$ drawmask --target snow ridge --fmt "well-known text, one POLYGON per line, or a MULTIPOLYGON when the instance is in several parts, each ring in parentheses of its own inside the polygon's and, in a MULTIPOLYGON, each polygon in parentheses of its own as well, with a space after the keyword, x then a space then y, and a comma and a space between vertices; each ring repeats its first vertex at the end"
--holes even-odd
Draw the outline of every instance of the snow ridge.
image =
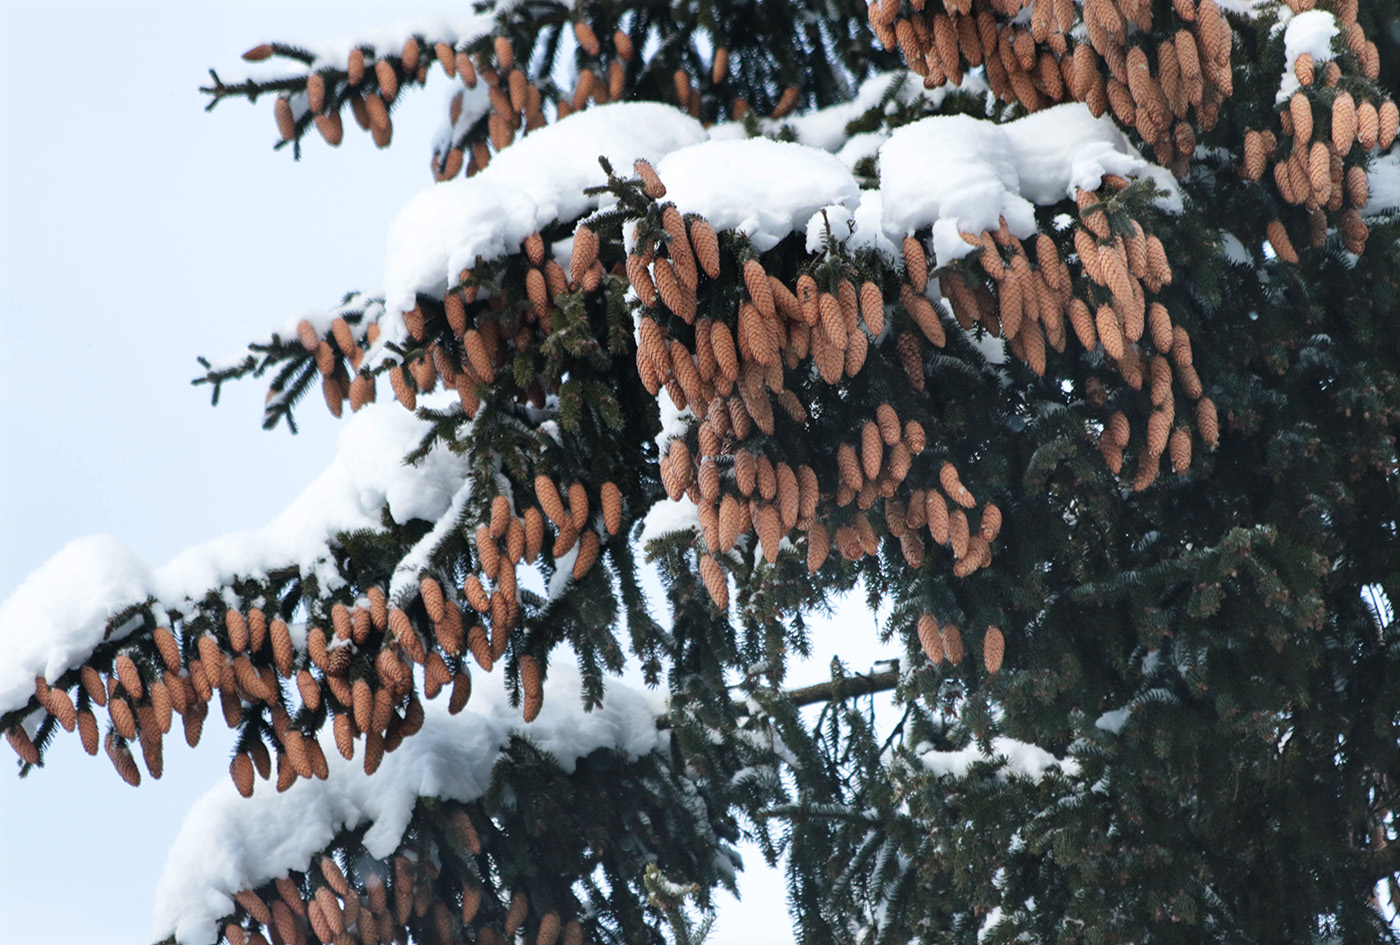
POLYGON ((656 728, 656 716, 665 711, 664 699, 611 679, 604 707, 589 713, 579 712, 581 679, 566 650, 554 661, 550 676, 550 698, 534 723, 526 724, 509 704, 502 673, 478 675, 469 709, 453 717, 440 702, 426 702, 424 728, 385 758, 374 776, 364 774, 360 758, 347 761, 336 751, 327 727, 322 739, 329 770, 328 780, 302 779, 278 794, 269 783, 260 783, 251 798, 241 798, 229 780, 223 780, 191 807, 174 842, 156 892, 152 924, 152 939, 161 940, 173 935, 181 945, 214 945, 220 919, 234 911, 233 894, 302 869, 341 831, 369 824, 363 843, 371 857, 386 858, 398 848, 418 799, 428 797, 471 803, 487 792, 493 767, 513 736, 526 737, 571 773, 579 760, 597 749, 616 750, 633 760, 664 746, 665 734, 656 728))
MULTIPOLYGON (((121 541, 108 535, 78 538, 29 575, 0 607, 0 714, 22 707, 33 693, 37 674, 53 680, 71 667, 85 661, 103 639, 109 617, 153 598, 158 605, 177 611, 238 576, 256 577, 291 565, 316 578, 323 588, 336 588, 343 583, 326 546, 339 532, 381 528, 381 514, 386 508, 396 521, 439 521, 466 479, 466 462, 438 443, 418 466, 403 465, 402 458, 418 445, 429 426, 393 401, 367 405, 345 422, 333 460, 278 517, 263 527, 232 533, 183 551, 163 567, 153 568, 121 541)), ((429 406, 448 407, 456 394, 438 394, 423 399, 429 406)))

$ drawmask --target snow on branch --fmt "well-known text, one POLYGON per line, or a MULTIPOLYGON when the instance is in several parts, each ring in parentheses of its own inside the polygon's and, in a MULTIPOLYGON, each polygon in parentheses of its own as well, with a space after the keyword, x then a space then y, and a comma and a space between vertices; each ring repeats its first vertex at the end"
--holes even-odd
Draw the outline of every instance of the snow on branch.
POLYGON ((244 800, 227 780, 218 784, 191 807, 173 844, 157 889, 152 932, 156 941, 172 936, 183 945, 210 945, 217 939, 219 921, 234 912, 234 895, 302 870, 342 832, 367 827, 361 841, 368 856, 385 860, 399 848, 420 799, 433 798, 467 803, 480 799, 490 786, 493 769, 514 737, 525 738, 570 774, 578 761, 598 749, 614 750, 633 760, 663 747, 668 737, 654 722, 664 708, 657 696, 614 682, 602 708, 588 713, 578 712, 581 679, 564 659, 551 674, 551 684, 570 694, 546 707, 532 724, 523 723, 509 702, 501 674, 483 677, 469 710, 453 716, 440 703, 428 702, 423 729, 386 758, 374 776, 365 774, 358 762, 341 759, 329 737, 323 737, 330 775, 325 780, 301 779, 283 793, 264 791, 244 800))
POLYGON ((499 154, 482 172, 429 188, 410 200, 390 226, 384 279, 386 306, 391 312, 412 310, 419 292, 441 298, 463 270, 516 251, 526 238, 556 221, 568 222, 599 207, 601 198, 584 192, 608 182, 598 160, 603 155, 618 167, 629 167, 638 157, 655 161, 677 148, 703 141, 706 135, 700 123, 679 110, 655 103, 618 103, 582 111, 530 134, 499 154))
POLYGON ((1002 124, 961 115, 930 117, 896 130, 878 153, 885 235, 895 242, 931 224, 933 231, 933 249, 939 266, 967 255, 973 248, 957 234, 995 230, 1004 216, 1012 234, 1023 240, 1037 231, 1033 208, 1075 198, 1075 189, 1097 190, 1104 174, 1148 176, 1169 195, 1161 203, 1162 209, 1179 213, 1182 199, 1170 172, 1142 158, 1108 116, 1095 118, 1083 103, 1061 105, 1002 124))
POLYGON ((429 426, 393 402, 368 406, 350 419, 339 436, 334 459, 279 516, 261 528, 235 532, 185 550, 163 567, 153 568, 114 537, 92 536, 75 540, 29 576, 0 607, 0 715, 22 707, 33 694, 37 675, 53 680, 87 659, 101 642, 115 636, 109 630, 110 619, 128 609, 145 605, 179 611, 239 578, 256 578, 291 567, 329 589, 344 583, 332 560, 329 545, 339 533, 381 528, 383 511, 401 523, 415 518, 436 522, 446 510, 467 476, 463 461, 439 444, 416 466, 403 465, 401 458, 418 445, 429 426))
POLYGON ((957 751, 916 750, 916 755, 925 767, 936 776, 966 777, 972 765, 981 763, 997 765, 997 778, 1016 776, 1039 779, 1052 768, 1072 777, 1078 773, 1078 762, 1073 759, 1060 759, 1038 746, 1003 736, 992 739, 990 752, 984 752, 975 741, 965 748, 957 751))

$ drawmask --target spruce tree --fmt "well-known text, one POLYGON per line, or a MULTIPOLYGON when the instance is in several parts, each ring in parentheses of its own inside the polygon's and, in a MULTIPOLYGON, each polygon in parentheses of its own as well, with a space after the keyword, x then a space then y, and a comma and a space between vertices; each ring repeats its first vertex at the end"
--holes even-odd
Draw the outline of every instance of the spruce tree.
MULTIPOLYGON (((265 426, 286 425, 317 387, 365 455, 408 443, 327 533, 171 574, 89 608, 95 618, 0 657, 0 721, 27 774, 63 728, 132 784, 162 774, 162 739, 177 713, 193 746, 213 702, 239 735, 227 789, 195 818, 221 868, 198 872, 162 905, 171 942, 698 942, 716 890, 733 886, 741 835, 786 858, 794 924, 801 942, 1393 941, 1400 863, 1391 808, 1400 774, 1400 472, 1400 356, 1393 38, 1400 7, 1385 0, 957 0, 807 5, 527 0, 339 48, 258 45, 247 79, 211 71, 209 101, 271 102, 280 143, 295 156, 362 129, 389 147, 394 104, 422 86, 456 83, 430 165, 437 184, 410 203, 391 231, 382 291, 356 292, 197 378, 213 390, 247 376, 268 381, 265 426), (824 686, 793 691, 786 674, 810 649, 806 616, 858 588, 905 652, 896 670, 866 675, 858 634, 824 686), (647 696, 616 679, 629 661, 657 691, 647 696), (641 587, 648 562, 664 580, 664 608, 641 587), (871 714, 875 692, 892 695, 892 719, 871 714)), ((120 554, 91 542, 41 568, 0 612, 12 636, 79 565, 99 574, 120 554)))

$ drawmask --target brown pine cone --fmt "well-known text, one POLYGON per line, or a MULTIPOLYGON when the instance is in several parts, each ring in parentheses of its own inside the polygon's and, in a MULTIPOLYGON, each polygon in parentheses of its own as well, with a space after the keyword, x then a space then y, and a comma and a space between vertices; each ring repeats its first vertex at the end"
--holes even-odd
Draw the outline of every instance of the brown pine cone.
POLYGON ((870 281, 865 281, 862 286, 860 292, 860 306, 861 316, 872 336, 878 339, 883 330, 884 324, 884 303, 882 295, 877 285, 870 281))
POLYGON ((284 97, 278 97, 274 103, 274 115, 279 134, 282 141, 289 141, 296 137, 296 122, 294 118, 290 101, 284 97))
POLYGON ((750 298, 755 306, 765 318, 775 318, 777 314, 776 306, 768 280, 767 274, 760 263, 753 258, 744 262, 743 271, 744 282, 750 298))
POLYGON ((937 489, 929 489, 926 494, 925 505, 925 517, 931 536, 938 545, 947 545, 949 540, 949 515, 946 503, 942 494, 937 489))
POLYGON ((621 528, 622 516, 622 500, 620 491, 617 485, 611 481, 605 481, 600 490, 600 499, 603 513, 604 523, 609 535, 616 535, 621 528))
POLYGON ((182 666, 180 650, 173 634, 169 628, 159 625, 154 631, 153 636, 157 648, 168 671, 178 673, 182 666))
POLYGON ((582 579, 597 561, 600 551, 600 540, 597 532, 591 529, 582 530, 579 540, 579 552, 575 559, 572 570, 572 574, 575 581, 582 579))
POLYGON ((987 629, 984 635, 983 648, 984 664, 989 674, 996 674, 1002 665, 1005 649, 1003 634, 997 626, 991 625, 987 629))
POLYGON ((907 283, 901 286, 901 302, 929 341, 937 347, 942 348, 946 342, 945 331, 933 305, 926 296, 917 292, 907 283))
POLYGON ((141 699, 144 692, 144 687, 141 681, 140 675, 134 662, 129 655, 122 653, 116 657, 114 665, 115 672, 129 696, 135 700, 141 699))
POLYGON ((702 580, 716 607, 723 611, 727 611, 729 604, 729 594, 727 578, 718 562, 710 555, 706 554, 701 556, 699 560, 699 568, 702 580))
POLYGON ((942 639, 943 651, 950 664, 957 665, 961 663, 964 655, 963 643, 959 629, 953 624, 946 624, 940 627, 940 635, 942 639))
POLYGON ((719 277, 721 260, 719 242, 713 226, 703 219, 697 218, 691 222, 689 229, 689 239, 701 268, 711 279, 719 277))
POLYGON ((1197 428, 1204 443, 1213 450, 1219 443, 1219 433, 1216 406, 1210 397, 1201 397, 1196 404, 1196 410, 1197 428))
POLYGON ((807 533, 808 538, 807 566, 810 573, 815 574, 826 560, 830 549, 830 537, 824 525, 819 522, 813 522, 807 533))
POLYGON ((951 462, 946 462, 941 466, 939 474, 940 484, 948 497, 963 508, 971 508, 975 503, 975 499, 961 482, 957 469, 951 462))
MULTIPOLYGON (((105 739, 105 750, 115 769, 125 782, 134 787, 139 785, 141 781, 141 775, 128 746, 123 742, 119 742, 115 734, 109 731, 105 739)), ((11 744, 15 744, 12 739, 11 744)))
POLYGON ((634 164, 634 170, 642 180, 644 185, 644 191, 646 195, 654 200, 665 198, 666 190, 650 163, 639 158, 634 164))
MULTIPOLYGON (((524 719, 528 724, 537 718, 543 703, 543 686, 542 671, 537 659, 532 654, 523 654, 519 661, 520 679, 523 696, 523 711, 524 719)), ((513 901, 511 912, 513 916, 517 913, 517 908, 513 901)), ((516 928, 523 920, 523 914, 516 921, 516 928)), ((511 921, 508 917, 507 922, 508 928, 511 921)))
POLYGON ((1283 224, 1279 219, 1273 219, 1266 226, 1266 236, 1278 258, 1290 264, 1296 264, 1300 261, 1283 224))
POLYGON ((979 529, 979 533, 983 539, 989 542, 995 540, 1000 530, 1002 522, 1002 516, 999 507, 992 503, 988 503, 983 510, 979 529))
POLYGON ((917 635, 921 646, 926 656, 932 664, 936 665, 942 662, 944 654, 942 641, 937 620, 931 615, 925 614, 920 616, 917 625, 917 635))
POLYGON ((252 796, 254 788, 254 767, 250 756, 242 751, 234 755, 230 765, 230 776, 240 795, 245 798, 252 796))
POLYGON ((903 241, 902 247, 908 281, 916 292, 923 293, 927 284, 928 268, 927 258, 921 241, 913 236, 906 236, 903 241))

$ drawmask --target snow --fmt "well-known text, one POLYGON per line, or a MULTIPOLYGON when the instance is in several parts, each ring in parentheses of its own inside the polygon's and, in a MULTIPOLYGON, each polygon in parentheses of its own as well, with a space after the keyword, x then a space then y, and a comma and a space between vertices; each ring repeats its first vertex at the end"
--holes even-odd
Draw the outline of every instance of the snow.
POLYGON ((461 485, 432 529, 418 541, 398 563, 390 582, 389 598, 396 602, 411 600, 418 592, 420 576, 427 569, 432 554, 458 527, 460 518, 472 491, 472 481, 468 478, 461 485))
POLYGON ((987 936, 1003 919, 1003 914, 1000 906, 995 906, 988 911, 977 933, 977 942, 984 941, 987 936))
POLYGON ((571 773, 579 759, 598 749, 616 750, 632 760, 663 747, 666 736, 656 728, 656 716, 665 709, 660 697, 611 681, 603 707, 591 712, 580 712, 581 679, 567 652, 559 652, 552 664, 544 707, 534 723, 525 724, 506 696, 503 674, 477 674, 470 706, 456 717, 448 714, 442 701, 425 703, 424 728, 383 760, 374 776, 364 775, 361 757, 346 761, 335 749, 327 729, 322 739, 329 770, 328 780, 302 779, 281 794, 268 782, 259 782, 251 799, 240 798, 230 780, 223 780, 191 807, 173 844, 156 891, 152 935, 156 941, 172 935, 183 945, 213 945, 219 919, 233 911, 232 894, 302 869, 341 831, 369 824, 363 843, 371 857, 386 858, 398 847, 418 799, 428 797, 467 802, 480 798, 489 786, 492 768, 514 735, 524 736, 571 773))
POLYGON ((1075 188, 1096 189, 1103 174, 1147 175, 1169 192, 1162 209, 1180 211, 1180 195, 1168 172, 1143 159, 1106 115, 1096 119, 1082 103, 1059 105, 1001 125, 963 115, 930 117, 900 128, 880 150, 879 166, 884 213, 883 230, 890 241, 898 241, 924 227, 932 226, 935 257, 940 266, 968 254, 972 249, 957 233, 995 229, 1003 216, 1013 234, 1024 239, 1036 233, 1034 204, 1049 205, 1074 196, 1075 188))
POLYGON ((999 778, 1015 775, 1038 779, 1051 768, 1057 768, 1069 776, 1077 772, 1079 765, 1072 759, 1059 759, 1038 746, 999 735, 991 741, 991 754, 983 754, 975 741, 960 751, 945 752, 929 750, 917 753, 925 768, 937 776, 950 775, 956 777, 965 777, 971 765, 1005 757, 1005 762, 996 773, 999 778))
POLYGON ((706 140, 703 127, 682 111, 657 103, 627 102, 586 109, 524 136, 498 155, 478 174, 434 185, 409 200, 389 228, 384 279, 386 306, 392 313, 412 309, 418 292, 441 297, 463 269, 476 265, 478 257, 492 259, 517 250, 525 238, 554 221, 569 221, 600 206, 600 197, 584 195, 584 190, 607 182, 597 158, 605 154, 619 174, 630 174, 633 160, 643 157, 654 162, 674 149, 706 140))
MULTIPOLYGON (((187 610, 186 602, 200 600, 209 589, 227 586, 235 576, 256 577, 293 565, 304 574, 314 574, 325 588, 342 584, 327 545, 339 532, 382 528, 381 513, 386 509, 400 523, 416 518, 436 522, 443 516, 466 477, 466 461, 437 444, 418 466, 403 465, 401 458, 417 446, 429 427, 392 400, 365 406, 344 424, 333 460, 276 519, 262 527, 231 533, 184 551, 156 570, 116 539, 104 535, 78 539, 32 573, 0 607, 0 713, 21 707, 33 691, 34 677, 41 672, 51 680, 84 661, 103 638, 107 618, 126 607, 152 598, 166 609, 187 610)), ((425 398, 426 404, 442 408, 455 400, 455 394, 441 393, 425 398)))
POLYGON ((1400 153, 1392 152, 1380 156, 1373 160, 1368 171, 1369 192, 1367 205, 1363 212, 1368 217, 1377 216, 1393 212, 1400 208, 1400 153))
POLYGON ((655 503, 647 512, 638 542, 644 547, 650 541, 680 531, 688 529, 698 532, 700 528, 697 507, 687 499, 676 501, 668 498, 655 503))
POLYGON ((130 549, 111 535, 94 535, 74 540, 25 578, 0 608, 0 713, 23 706, 34 692, 36 675, 52 680, 86 657, 102 639, 108 618, 129 606, 145 601, 151 581, 150 568, 130 549))
POLYGON ((696 213, 706 218, 717 230, 733 230, 748 236, 755 249, 765 253, 792 232, 803 231, 812 215, 831 203, 856 208, 861 190, 842 160, 818 148, 760 138, 740 140, 714 140, 673 151, 656 165, 658 175, 667 188, 667 197, 683 213, 696 213))
POLYGON ((1310 54, 1316 63, 1332 59, 1331 41, 1340 31, 1332 14, 1322 10, 1313 9, 1293 16, 1287 20, 1284 27, 1285 64, 1276 96, 1276 103, 1284 103, 1301 87, 1294 70, 1297 58, 1304 53, 1310 54))
MULTIPOLYGON (((921 101, 933 108, 939 107, 949 94, 958 91, 977 93, 987 90, 987 85, 980 73, 968 73, 960 86, 943 85, 933 89, 924 89, 921 76, 908 69, 874 75, 862 82, 852 99, 811 112, 776 120, 766 120, 760 124, 765 131, 773 134, 789 128, 799 144, 835 152, 842 150, 863 135, 847 136, 848 125, 879 105, 888 96, 884 111, 888 115, 901 105, 909 105, 921 101)), ((862 143, 857 149, 868 146, 862 143)), ((847 166, 855 165, 853 159, 847 166)))
POLYGON ((1126 723, 1131 712, 1130 706, 1105 712, 1095 721, 1095 727, 1113 734, 1119 734, 1126 723))

